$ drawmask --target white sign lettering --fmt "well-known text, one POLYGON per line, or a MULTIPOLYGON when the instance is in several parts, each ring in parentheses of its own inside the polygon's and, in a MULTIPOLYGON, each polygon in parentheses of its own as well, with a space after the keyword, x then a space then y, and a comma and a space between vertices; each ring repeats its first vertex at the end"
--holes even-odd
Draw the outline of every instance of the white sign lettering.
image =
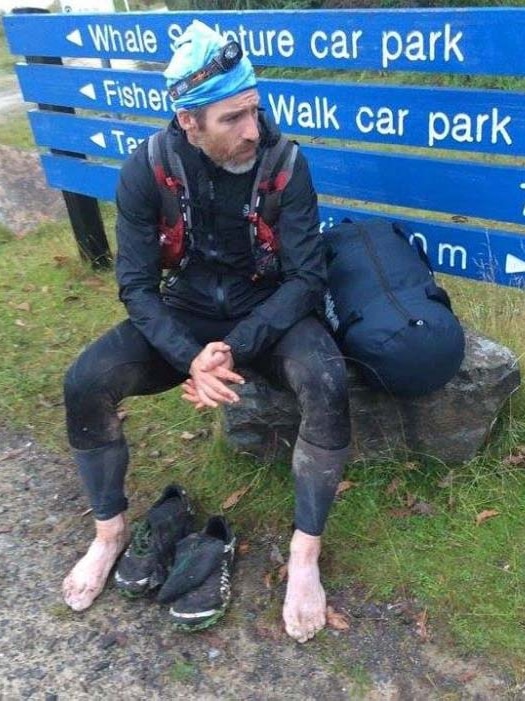
POLYGON ((110 133, 115 139, 117 143, 117 147, 118 151, 122 154, 130 154, 145 140, 142 138, 137 138, 130 136, 125 136, 125 132, 121 130, 112 129, 110 133))
POLYGON ((312 35, 310 41, 310 49, 313 55, 317 58, 322 59, 328 56, 338 59, 355 59, 358 57, 359 49, 358 43, 363 34, 361 30, 352 31, 350 35, 341 30, 337 30, 328 35, 323 30, 317 30, 312 35))
POLYGON ((108 106, 124 107, 134 109, 150 109, 155 112, 169 111, 173 109, 173 104, 166 89, 161 90, 154 88, 145 89, 134 81, 129 84, 122 85, 118 80, 107 79, 102 82, 106 101, 108 106))
POLYGON ((418 232, 415 232, 409 236, 409 240, 410 244, 414 244, 414 239, 418 240, 425 253, 428 254, 428 245, 427 238, 422 234, 418 232))
POLYGON ((336 130, 340 130, 340 126, 335 114, 338 106, 334 104, 330 105, 326 97, 314 97, 312 101, 297 101, 294 95, 287 98, 280 93, 276 98, 273 94, 269 93, 268 98, 276 123, 280 124, 283 122, 289 126, 291 126, 296 123, 302 128, 311 129, 313 128, 322 129, 332 128, 336 130))
MULTIPOLYGON (((217 22, 213 28, 224 37, 228 41, 233 40, 238 42, 241 46, 245 55, 249 57, 280 56, 284 58, 289 58, 293 55, 295 48, 295 40, 292 33, 286 29, 277 31, 272 29, 263 30, 251 29, 245 28, 242 24, 235 30, 228 30, 222 31, 220 26, 217 22)), ((178 39, 183 32, 183 28, 177 24, 171 24, 168 29, 168 36, 171 41, 170 48, 173 52, 175 48, 175 40, 178 39)))
POLYGON ((132 29, 123 30, 115 28, 110 24, 94 25, 88 24, 88 30, 94 45, 97 51, 115 51, 134 53, 146 53, 153 54, 157 51, 158 45, 156 36, 152 30, 148 29, 142 29, 139 24, 135 24, 132 29))
POLYGON ((465 270, 467 266, 467 251, 465 247, 457 245, 453 245, 448 243, 439 243, 438 250, 438 263, 440 266, 444 264, 444 256, 447 252, 449 257, 448 266, 452 268, 456 267, 456 254, 461 255, 460 264, 461 270, 465 270))
POLYGON ((498 108, 493 108, 490 113, 484 113, 472 115, 465 113, 458 113, 450 116, 443 112, 430 112, 428 119, 428 145, 432 146, 448 137, 459 143, 480 143, 487 139, 493 144, 497 144, 500 138, 508 145, 512 145, 512 139, 507 129, 511 121, 511 116, 500 117, 498 108))
POLYGON ((409 109, 392 109, 388 107, 380 107, 376 110, 368 106, 361 106, 357 111, 355 119, 357 127, 361 133, 366 134, 376 131, 379 135, 390 135, 403 136, 405 127, 405 119, 409 113, 409 109))
POLYGON ((431 62, 441 59, 446 62, 450 62, 452 57, 460 63, 464 61, 464 56, 459 45, 464 33, 458 30, 452 37, 452 29, 450 23, 445 23, 443 31, 432 31, 426 36, 422 31, 410 31, 404 37, 400 32, 393 30, 383 31, 381 49, 382 65, 385 69, 402 57, 412 62, 431 62))

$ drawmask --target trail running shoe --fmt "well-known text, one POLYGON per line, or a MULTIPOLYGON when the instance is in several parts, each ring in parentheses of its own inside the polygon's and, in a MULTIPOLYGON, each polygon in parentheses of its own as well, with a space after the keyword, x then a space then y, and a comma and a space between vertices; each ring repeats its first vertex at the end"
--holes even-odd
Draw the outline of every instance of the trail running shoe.
POLYGON ((118 562, 114 578, 118 590, 124 595, 130 597, 140 596, 162 585, 174 561, 177 542, 186 537, 191 529, 194 513, 185 490, 177 485, 168 485, 162 495, 147 512, 146 518, 136 523, 133 530, 131 543, 118 562))
POLYGON ((231 578, 233 569, 235 546, 235 538, 226 520, 221 516, 212 516, 201 533, 191 535, 179 544, 173 568, 159 594, 158 599, 161 603, 173 602, 169 611, 176 628, 183 631, 195 631, 205 629, 212 625, 223 616, 231 598, 231 578))

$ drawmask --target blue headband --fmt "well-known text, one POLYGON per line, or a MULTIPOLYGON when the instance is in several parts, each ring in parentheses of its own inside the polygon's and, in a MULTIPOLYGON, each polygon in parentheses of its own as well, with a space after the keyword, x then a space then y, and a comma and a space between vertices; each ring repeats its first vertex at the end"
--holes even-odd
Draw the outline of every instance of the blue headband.
MULTIPOLYGON (((176 84, 209 64, 216 59, 227 42, 222 36, 198 20, 194 20, 186 30, 175 42, 175 50, 172 58, 164 74, 168 90, 176 84)), ((181 95, 173 97, 173 102, 176 110, 183 108, 190 109, 204 106, 231 97, 256 85, 256 80, 253 68, 248 58, 244 55, 232 69, 213 76, 189 89, 181 95)))

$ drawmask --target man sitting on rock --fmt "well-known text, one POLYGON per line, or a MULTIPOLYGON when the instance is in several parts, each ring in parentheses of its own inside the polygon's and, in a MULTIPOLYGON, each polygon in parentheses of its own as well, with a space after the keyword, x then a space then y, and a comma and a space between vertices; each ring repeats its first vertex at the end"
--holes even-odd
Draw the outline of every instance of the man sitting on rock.
POLYGON ((129 541, 124 484, 129 454, 117 412, 118 403, 127 396, 159 393, 183 384, 183 397, 199 409, 240 401, 234 385, 243 383, 242 367, 253 367, 271 381, 289 389, 296 395, 302 419, 291 463, 295 482, 295 512, 283 616, 287 633, 300 643, 310 639, 325 625, 326 602, 318 565, 322 533, 347 457, 350 436, 346 365, 335 343, 318 316, 327 280, 319 227, 317 201, 305 157, 288 140, 280 158, 285 165, 272 184, 279 196, 273 223, 267 224, 261 202, 253 202, 254 180, 261 175, 261 160, 281 143, 279 133, 260 108, 254 70, 237 43, 229 42, 200 22, 194 21, 176 42, 174 56, 165 73, 176 113, 167 131, 166 147, 180 158, 187 181, 178 189, 179 224, 184 227, 183 243, 173 241, 173 229, 166 225, 159 179, 161 169, 144 141, 122 167, 118 189, 117 270, 120 296, 130 317, 89 346, 69 369, 65 384, 68 431, 78 468, 93 507, 97 537, 63 583, 65 602, 76 611, 87 609, 101 592, 112 567, 129 541), (163 285, 161 275, 171 254, 171 271, 163 285))

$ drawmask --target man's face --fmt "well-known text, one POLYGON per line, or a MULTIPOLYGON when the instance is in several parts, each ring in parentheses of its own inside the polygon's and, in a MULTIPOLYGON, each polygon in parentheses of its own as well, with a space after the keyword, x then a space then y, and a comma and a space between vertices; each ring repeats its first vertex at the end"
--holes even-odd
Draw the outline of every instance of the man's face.
POLYGON ((204 122, 199 126, 194 118, 187 114, 178 117, 182 127, 186 131, 190 143, 201 148, 213 162, 231 172, 242 173, 251 170, 256 160, 256 151, 260 138, 258 123, 258 114, 259 96, 256 89, 249 89, 239 94, 208 106, 205 113, 204 122), (189 121, 185 118, 190 117, 189 121))

